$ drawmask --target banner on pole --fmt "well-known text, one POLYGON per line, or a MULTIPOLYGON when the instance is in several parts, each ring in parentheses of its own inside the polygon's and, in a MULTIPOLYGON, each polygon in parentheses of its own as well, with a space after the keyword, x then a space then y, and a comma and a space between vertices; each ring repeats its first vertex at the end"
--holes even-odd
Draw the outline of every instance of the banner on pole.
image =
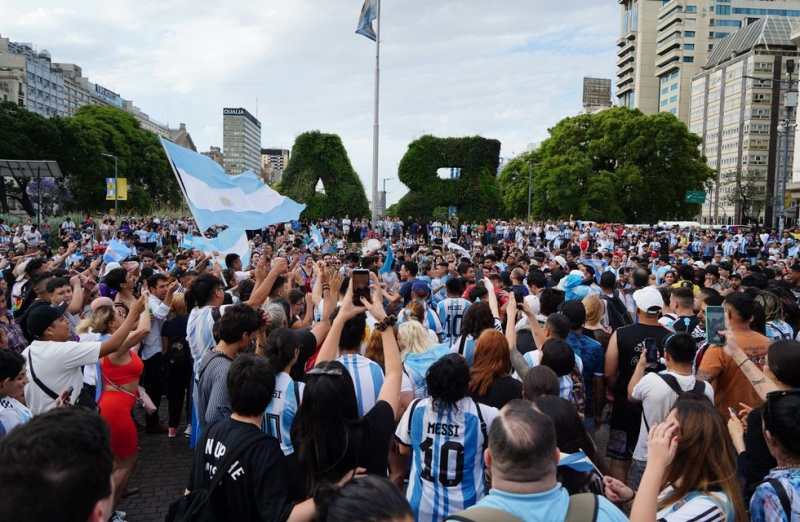
POLYGON ((106 200, 115 200, 126 201, 127 199, 128 191, 127 178, 106 178, 106 200))

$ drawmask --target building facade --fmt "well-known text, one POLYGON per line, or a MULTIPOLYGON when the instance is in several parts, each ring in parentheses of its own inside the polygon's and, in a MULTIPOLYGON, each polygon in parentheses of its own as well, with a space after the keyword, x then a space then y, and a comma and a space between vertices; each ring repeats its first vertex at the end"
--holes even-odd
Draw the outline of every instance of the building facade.
POLYGON ((612 107, 611 80, 598 78, 584 77, 583 82, 582 100, 583 104, 581 114, 593 114, 612 107))
POLYGON ((289 161, 290 151, 286 149, 268 148, 270 149, 261 149, 261 154, 262 170, 266 179, 271 183, 280 182, 284 171, 289 161))
POLYGON ((261 123, 244 108, 223 108, 223 166, 226 173, 230 175, 237 175, 249 170, 258 175, 261 170, 261 123))
POLYGON ((692 95, 692 78, 699 73, 714 49, 716 43, 733 32, 764 16, 800 17, 800 0, 619 0, 621 7, 621 37, 618 41, 617 84, 617 96, 620 105, 638 108, 647 114, 670 112, 689 125, 692 95))
POLYGON ((791 40, 791 23, 788 18, 769 16, 759 19, 719 41, 704 67, 692 82, 690 130, 703 138, 703 151, 709 166, 717 171, 717 180, 710 189, 702 220, 732 224, 741 223, 746 214, 754 218, 763 216, 765 224, 772 223, 773 197, 777 192, 777 175, 783 172, 786 153, 785 128, 790 132, 787 171, 791 177, 794 146, 793 124, 786 126, 784 100, 787 84, 779 80, 788 80, 787 62, 790 70, 800 57, 797 47, 791 40), (751 208, 746 198, 764 201, 758 209, 751 208), (763 187, 760 196, 752 190, 753 186, 763 187))

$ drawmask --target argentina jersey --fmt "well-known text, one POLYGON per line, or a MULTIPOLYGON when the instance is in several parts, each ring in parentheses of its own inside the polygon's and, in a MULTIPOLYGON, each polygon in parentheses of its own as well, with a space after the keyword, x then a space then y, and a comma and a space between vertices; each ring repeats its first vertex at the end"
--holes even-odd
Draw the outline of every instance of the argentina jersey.
MULTIPOLYGON (((467 360, 469 365, 473 365, 476 340, 472 335, 459 335, 453 342, 451 345, 451 351, 463 356, 467 360)), ((503 331, 502 325, 496 317, 494 320, 494 328, 502 333, 503 331)))
POLYGON ((442 325, 442 343, 446 344, 452 348, 453 341, 460 335, 463 316, 470 303, 467 299, 459 298, 446 298, 438 304, 437 309, 438 315, 442 325))
POLYGON ((278 439, 285 457, 291 455, 294 451, 290 435, 291 426, 302 399, 304 384, 293 381, 288 373, 282 372, 276 376, 275 390, 273 398, 267 407, 264 416, 264 429, 265 433, 278 439))
POLYGON ((363 417, 366 413, 370 411, 377 401, 377 399, 384 381, 384 376, 383 371, 378 364, 358 354, 346 354, 336 359, 343 364, 352 378, 356 393, 358 403, 359 417, 363 417))
MULTIPOLYGON (((559 385, 559 396, 564 399, 571 401, 574 383, 570 374, 569 374, 558 377, 559 385)), ((534 350, 523 355, 523 357, 530 367, 534 367, 540 365, 541 354, 539 350, 534 350)), ((583 373, 583 364, 581 359, 576 353, 575 358, 575 366, 578 370, 579 375, 583 373)))
MULTIPOLYGON (((193 308, 189 315, 187 323, 187 333, 186 337, 194 363, 194 370, 196 375, 200 362, 204 355, 216 345, 213 334, 213 328, 215 321, 213 315, 213 306, 205 306, 200 308, 193 308)), ((221 306, 219 309, 220 317, 225 311, 228 306, 221 306)))
POLYGON ((410 480, 406 495, 417 521, 439 521, 452 514, 472 506, 485 495, 483 452, 488 431, 498 412, 495 408, 478 404, 469 398, 462 398, 455 406, 433 409, 429 398, 413 402, 399 423, 395 434, 398 442, 412 449, 410 480))

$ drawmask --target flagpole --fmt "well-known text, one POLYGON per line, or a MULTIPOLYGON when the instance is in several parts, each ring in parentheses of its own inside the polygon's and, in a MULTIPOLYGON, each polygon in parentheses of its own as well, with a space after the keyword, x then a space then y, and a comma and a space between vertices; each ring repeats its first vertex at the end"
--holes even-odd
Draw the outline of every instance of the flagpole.
POLYGON ((374 92, 374 117, 373 140, 373 158, 372 181, 372 228, 377 223, 378 211, 378 180, 379 146, 379 104, 380 82, 380 30, 381 18, 380 14, 381 6, 381 1, 377 0, 377 7, 376 54, 375 77, 374 92))

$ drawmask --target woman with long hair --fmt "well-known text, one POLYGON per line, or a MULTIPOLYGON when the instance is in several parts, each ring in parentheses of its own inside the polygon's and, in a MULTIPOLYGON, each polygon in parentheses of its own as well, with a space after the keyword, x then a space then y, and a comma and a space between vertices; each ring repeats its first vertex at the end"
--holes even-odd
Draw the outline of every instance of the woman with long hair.
MULTIPOLYGON (((556 430, 557 446, 562 453, 569 454, 584 452, 598 470, 603 474, 605 466, 602 458, 599 458, 594 441, 587 433, 583 422, 574 405, 567 400, 556 396, 539 396, 531 399, 534 407, 552 419, 556 430)), ((597 494, 603 494, 603 476, 593 471, 583 472, 564 466, 558 468, 558 479, 571 494, 590 492, 597 494)))
POLYGON ((746 522, 747 513, 737 477, 735 452, 722 416, 710 401, 685 395, 678 399, 665 422, 651 427, 648 438, 648 460, 639 488, 636 493, 616 479, 605 477, 606 495, 611 501, 632 500, 631 520, 642 521, 669 520, 717 520, 731 522, 746 522))
POLYGON ((756 302, 760 304, 764 311, 766 322, 765 335, 773 341, 789 340, 794 338, 794 332, 791 326, 785 320, 783 304, 777 295, 769 290, 763 290, 755 296, 756 302))
POLYGON ((306 374, 306 383, 300 407, 291 428, 291 440, 308 490, 313 496, 320 487, 333 483, 356 468, 365 468, 367 473, 385 476, 388 465, 388 450, 395 424, 395 414, 399 403, 402 370, 399 353, 390 322, 379 300, 367 301, 362 297, 362 307, 353 304, 353 290, 351 284, 320 351, 321 362, 306 374), (359 418, 358 405, 353 378, 344 365, 329 356, 336 351, 346 322, 368 310, 376 320, 375 328, 382 332, 385 363, 385 377, 375 404, 363 417, 359 418))
MULTIPOLYGON (((429 319, 429 314, 435 313, 418 301, 411 301, 401 312, 398 318, 401 324, 413 320, 421 324, 426 330, 432 344, 436 344, 440 341, 435 329, 436 323, 429 319)), ((441 321, 437 324, 441 327, 441 321)))
POLYGON ((611 335, 610 329, 604 327, 601 323, 605 314, 605 307, 602 300, 597 294, 591 293, 582 300, 586 313, 586 319, 583 328, 584 333, 600 343, 603 347, 604 352, 608 350, 608 345, 611 335))
POLYGON ((484 330, 493 328, 499 331, 502 329, 497 301, 491 281, 485 277, 484 282, 488 290, 487 295, 488 304, 481 302, 472 304, 467 308, 463 318, 461 333, 453 342, 451 350, 466 358, 470 366, 473 364, 474 359, 475 343, 477 339, 484 330))
MULTIPOLYGON (((100 415, 108 422, 111 436, 111 448, 115 458, 115 468, 111 478, 114 483, 114 506, 117 506, 127 489, 128 483, 138 461, 138 436, 132 415, 133 406, 139 399, 139 381, 144 369, 144 364, 134 349, 150 332, 150 314, 141 312, 138 316, 138 327, 129 334, 126 340, 117 351, 101 358, 96 366, 98 387, 100 415)), ((125 320, 128 314, 127 307, 122 303, 118 303, 124 306, 110 306, 106 304, 94 308, 90 317, 82 321, 78 326, 77 331, 84 334, 90 333, 100 337, 96 339, 102 342, 115 333, 125 320)), ((140 299, 146 303, 149 294, 145 291, 140 299)))
POLYGON ((403 364, 404 373, 410 378, 414 398, 422 398, 427 396, 427 386, 425 378, 426 373, 432 364, 451 351, 444 344, 434 344, 428 334, 428 330, 423 327, 419 322, 412 320, 400 325, 398 331, 398 342, 401 349, 401 360, 403 364))
POLYGON ((495 329, 487 329, 482 332, 476 343, 474 362, 471 369, 471 378, 469 386, 469 396, 479 402, 500 409, 511 400, 521 398, 522 383, 511 376, 511 364, 509 354, 509 345, 505 335, 495 329))

